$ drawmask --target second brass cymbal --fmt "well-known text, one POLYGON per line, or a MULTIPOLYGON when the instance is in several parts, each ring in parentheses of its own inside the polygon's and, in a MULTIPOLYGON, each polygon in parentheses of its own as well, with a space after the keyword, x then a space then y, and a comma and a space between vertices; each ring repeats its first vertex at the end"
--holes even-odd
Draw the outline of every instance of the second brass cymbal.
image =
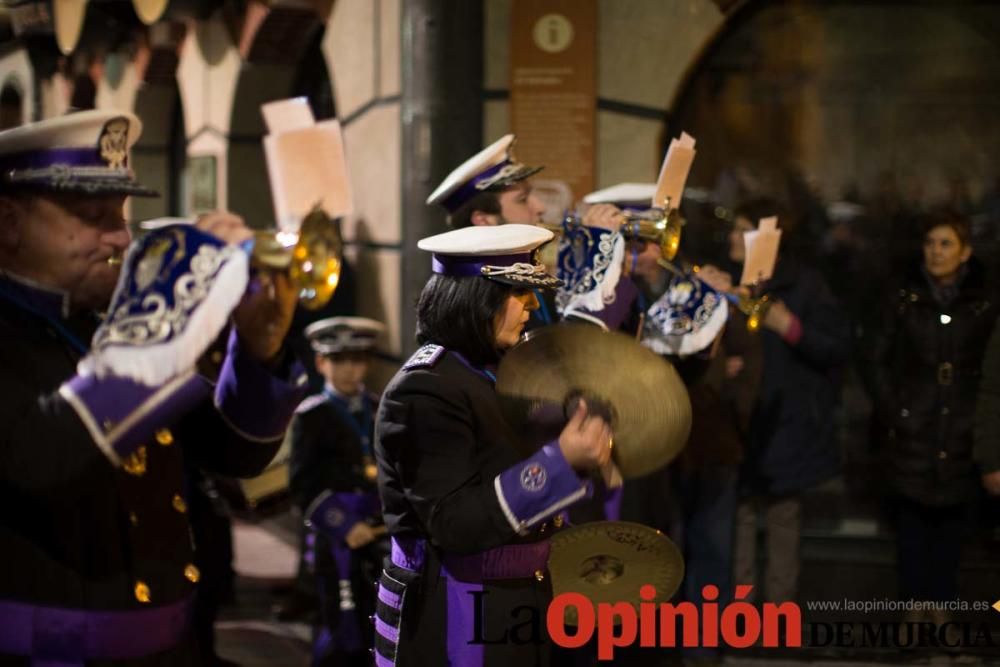
MULTIPOLYGON (((674 543, 659 531, 641 524, 627 522, 606 521, 587 523, 556 532, 551 539, 551 550, 548 565, 554 596, 569 592, 582 594, 594 604, 628 602, 636 606, 640 603, 640 588, 648 584, 653 585, 657 594, 650 602, 664 602, 670 599, 679 587, 684 575, 683 557, 674 543)), ((576 608, 567 607, 565 623, 576 625, 576 608)))
POLYGON ((690 431, 691 407, 686 388, 671 364, 624 334, 604 331, 594 326, 577 324, 562 324, 535 330, 529 338, 506 353, 498 369, 496 388, 509 423, 521 434, 543 432, 546 439, 557 436, 567 418, 566 411, 574 396, 582 396, 594 408, 604 407, 614 432, 613 458, 623 476, 629 479, 651 473, 665 465, 683 449, 690 431))

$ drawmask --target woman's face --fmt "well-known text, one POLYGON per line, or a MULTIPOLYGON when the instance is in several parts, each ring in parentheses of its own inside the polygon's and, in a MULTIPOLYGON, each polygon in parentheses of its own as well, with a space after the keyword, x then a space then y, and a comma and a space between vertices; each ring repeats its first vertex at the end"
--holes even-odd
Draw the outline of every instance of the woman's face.
POLYGON ((923 244, 924 264, 927 271, 933 278, 939 281, 947 281, 955 277, 961 265, 970 258, 972 250, 969 245, 963 244, 954 228, 949 225, 939 225, 934 227, 925 235, 923 244))
POLYGON ((736 263, 743 263, 745 259, 745 248, 744 233, 748 231, 753 231, 756 227, 750 220, 742 216, 738 216, 734 221, 732 228, 729 234, 729 259, 736 263))
POLYGON ((497 348, 502 350, 510 348, 517 343, 529 318, 531 312, 539 308, 539 303, 533 291, 529 290, 518 289, 508 296, 500 310, 494 318, 494 334, 497 348))

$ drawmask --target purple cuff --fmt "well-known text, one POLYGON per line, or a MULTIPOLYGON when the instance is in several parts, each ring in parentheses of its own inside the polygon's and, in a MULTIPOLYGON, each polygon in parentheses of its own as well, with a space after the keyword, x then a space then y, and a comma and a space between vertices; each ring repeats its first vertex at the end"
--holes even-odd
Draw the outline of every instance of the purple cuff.
POLYGON ((589 482, 580 478, 564 458, 557 442, 553 441, 543 447, 533 455, 498 475, 495 480, 495 491, 502 509, 512 528, 517 532, 523 534, 530 528, 588 495, 589 482))
POLYGON ((283 436, 295 409, 304 398, 307 387, 307 377, 301 364, 296 360, 286 378, 278 378, 240 349, 237 332, 233 330, 228 341, 227 356, 221 370, 215 392, 215 404, 228 423, 244 437, 250 440, 271 441, 283 436))
POLYGON ((567 318, 571 319, 575 318, 587 321, 594 321, 598 320, 606 326, 608 330, 615 331, 619 329, 629 316, 633 306, 638 296, 638 289, 634 282, 627 276, 621 276, 616 286, 614 300, 599 311, 593 311, 586 309, 578 309, 567 312, 567 318))
POLYGON ((343 492, 337 493, 327 490, 320 494, 309 506, 306 511, 306 524, 336 542, 342 541, 355 524, 364 520, 375 512, 378 501, 373 493, 357 493, 343 492))
POLYGON ((174 379, 159 388, 150 387, 127 379, 114 376, 97 377, 92 375, 76 376, 61 386, 58 393, 75 411, 102 452, 117 466, 158 430, 167 427, 210 394, 209 386, 198 376, 190 372, 174 379))

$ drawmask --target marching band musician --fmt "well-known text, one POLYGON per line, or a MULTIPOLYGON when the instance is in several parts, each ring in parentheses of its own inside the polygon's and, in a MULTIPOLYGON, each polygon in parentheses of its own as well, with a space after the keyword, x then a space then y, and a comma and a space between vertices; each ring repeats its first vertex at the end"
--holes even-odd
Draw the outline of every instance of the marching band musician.
POLYGON ((376 454, 380 495, 393 549, 379 583, 375 649, 379 665, 547 665, 550 659, 550 644, 519 635, 540 632, 552 590, 545 573, 549 532, 561 522, 552 517, 589 494, 589 482, 581 473, 608 463, 613 443, 609 426, 580 403, 559 437, 525 459, 518 453, 521 443, 502 415, 495 387, 494 370, 505 350, 516 343, 536 303, 532 287, 552 288, 559 282, 533 260, 532 253, 552 236, 551 232, 534 226, 508 225, 497 227, 469 227, 424 239, 417 245, 433 254, 433 273, 417 303, 417 340, 422 346, 404 365, 385 390, 376 421, 376 454))
MULTIPOLYGON (((470 158, 447 175, 425 202, 429 205, 439 205, 447 211, 447 224, 456 229, 472 226, 493 226, 505 224, 542 224, 545 205, 533 192, 530 179, 545 167, 524 165, 515 158, 513 151, 516 135, 508 134, 470 158)), ((539 303, 526 328, 530 329, 556 322, 558 315, 553 293, 549 290, 535 289, 535 296, 539 303)), ((589 206, 584 215, 583 224, 590 227, 601 227, 617 230, 615 219, 618 211, 610 205, 589 206)))
POLYGON ((426 200, 427 205, 439 205, 447 211, 447 224, 456 229, 472 226, 493 226, 503 224, 538 224, 542 219, 545 204, 533 193, 529 178, 544 168, 525 165, 517 161, 512 151, 516 136, 508 134, 470 158, 450 173, 426 200))
POLYGON ((359 317, 335 317, 314 322, 304 331, 315 353, 316 367, 326 381, 322 392, 306 399, 297 409, 290 426, 291 456, 290 487, 314 535, 314 565, 320 609, 320 625, 314 634, 313 665, 368 665, 373 638, 367 618, 374 613, 374 582, 387 549, 378 501, 372 443, 378 396, 366 390, 363 383, 378 336, 385 330, 381 322, 359 317), (338 523, 311 518, 318 512, 332 513, 338 523))
MULTIPOLYGON (((769 304, 760 326, 760 365, 757 392, 751 405, 745 455, 740 474, 734 569, 737 584, 756 584, 758 568, 758 514, 763 514, 767 532, 765 587, 761 593, 769 600, 795 600, 798 591, 799 557, 803 493, 834 478, 840 471, 840 451, 835 445, 835 424, 828 418, 837 405, 837 373, 851 353, 851 326, 819 271, 779 251, 767 288, 769 304)), ((732 275, 739 276, 748 258, 744 234, 757 228, 760 220, 776 215, 780 226, 788 225, 789 213, 775 200, 763 198, 747 202, 736 210, 729 237, 728 262, 722 267, 704 266, 698 275, 720 293, 746 289, 734 285, 732 275)), ((737 368, 736 378, 746 374, 749 368, 737 368)))
POLYGON ((126 196, 153 194, 134 180, 127 154, 142 130, 138 118, 125 112, 85 111, 0 132, 0 350, 3 434, 0 446, 0 546, 6 560, 0 584, 0 665, 191 665, 199 662, 188 621, 199 572, 194 565, 182 486, 182 459, 190 458, 206 470, 237 476, 256 475, 276 453, 306 378, 282 346, 297 298, 286 276, 262 276, 256 288, 244 294, 247 275, 244 252, 232 245, 251 236, 239 218, 224 213, 207 216, 195 227, 176 230, 122 256, 130 240, 122 210, 126 196), (200 297, 221 294, 237 306, 221 374, 213 387, 179 357, 197 359, 211 341, 184 326, 188 320, 226 322, 231 311, 200 297), (90 365, 99 340, 110 341, 119 361, 156 362, 143 373, 171 370, 166 381, 149 384, 90 365), (165 303, 155 317, 128 310, 130 303, 165 303), (205 273, 205 257, 218 273, 205 273), (176 291, 181 284, 206 290, 176 291), (103 324, 97 316, 111 305, 103 324), (243 284, 231 282, 241 272, 243 284))

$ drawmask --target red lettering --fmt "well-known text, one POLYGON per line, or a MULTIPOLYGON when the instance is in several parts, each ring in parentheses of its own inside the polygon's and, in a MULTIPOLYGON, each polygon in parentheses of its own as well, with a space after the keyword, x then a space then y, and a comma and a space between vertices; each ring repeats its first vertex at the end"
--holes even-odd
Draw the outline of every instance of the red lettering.
POLYGON ((676 605, 665 603, 660 606, 660 647, 674 647, 678 646, 676 634, 677 619, 679 615, 682 619, 683 633, 683 647, 695 647, 699 646, 698 627, 699 619, 697 606, 689 602, 682 602, 676 605))
POLYGON ((640 587, 640 598, 644 601, 640 603, 640 647, 651 648, 656 646, 656 605, 652 603, 656 596, 656 591, 654 586, 648 584, 640 587))
POLYGON ((595 623, 595 615, 593 606, 590 600, 582 594, 569 592, 556 596, 549 605, 546 616, 546 624, 549 636, 558 645, 564 648, 579 648, 586 644, 593 635, 595 623), (571 606, 575 607, 577 612, 577 633, 571 637, 566 631, 564 621, 566 609, 571 606))
POLYGON ((719 593, 719 589, 715 586, 710 584, 704 586, 702 590, 702 595, 705 601, 702 605, 701 625, 702 627, 702 646, 713 648, 718 647, 718 606, 714 601, 718 599, 719 593))
POLYGON ((630 603, 621 602, 613 604, 603 603, 598 604, 598 660, 613 660, 614 647, 626 647, 631 645, 635 642, 637 631, 637 620, 634 607, 630 603), (620 619, 620 633, 615 635, 615 618, 620 619))
POLYGON ((785 627, 785 647, 802 647, 802 633, 801 610, 798 604, 791 602, 785 602, 779 605, 772 603, 764 603, 763 608, 763 642, 765 647, 778 647, 779 641, 780 618, 784 617, 785 627))

